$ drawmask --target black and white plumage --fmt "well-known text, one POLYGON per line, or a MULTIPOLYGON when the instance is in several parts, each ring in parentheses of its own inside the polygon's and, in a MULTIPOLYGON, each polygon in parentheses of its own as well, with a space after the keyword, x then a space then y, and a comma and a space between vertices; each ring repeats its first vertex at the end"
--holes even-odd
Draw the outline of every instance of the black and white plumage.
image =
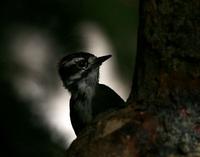
POLYGON ((59 63, 59 74, 64 85, 66 89, 67 89, 71 92, 70 107, 70 115, 72 126, 77 136, 81 130, 91 123, 94 118, 101 113, 111 110, 116 110, 124 107, 125 101, 124 103, 123 99, 110 88, 102 84, 99 84, 99 66, 106 60, 112 56, 110 55, 99 57, 97 57, 89 53, 79 52, 80 53, 75 53, 65 56, 59 63))

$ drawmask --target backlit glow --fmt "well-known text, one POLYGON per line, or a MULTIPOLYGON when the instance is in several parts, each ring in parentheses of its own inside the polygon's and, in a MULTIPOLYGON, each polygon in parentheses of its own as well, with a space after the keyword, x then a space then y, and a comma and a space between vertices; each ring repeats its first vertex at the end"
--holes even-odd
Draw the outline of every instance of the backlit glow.
MULTIPOLYGON (((55 44, 51 38, 43 32, 32 28, 25 28, 20 31, 15 31, 10 38, 9 46, 11 47, 11 50, 13 61, 17 66, 21 67, 21 71, 14 74, 14 83, 13 85, 19 97, 30 104, 30 107, 33 113, 41 119, 41 124, 47 126, 52 136, 52 140, 59 142, 61 138, 65 147, 76 137, 72 128, 69 116, 69 102, 70 94, 62 87, 62 83, 58 77, 56 64, 59 58, 55 44)), ((83 39, 85 47, 82 51, 87 51, 98 56, 110 54, 114 56, 103 64, 100 70, 100 82, 109 86, 113 89, 126 101, 129 92, 128 85, 121 82, 120 73, 116 70, 115 61, 114 49, 112 45, 101 28, 95 24, 91 23, 82 23, 80 26, 80 33, 83 39)))

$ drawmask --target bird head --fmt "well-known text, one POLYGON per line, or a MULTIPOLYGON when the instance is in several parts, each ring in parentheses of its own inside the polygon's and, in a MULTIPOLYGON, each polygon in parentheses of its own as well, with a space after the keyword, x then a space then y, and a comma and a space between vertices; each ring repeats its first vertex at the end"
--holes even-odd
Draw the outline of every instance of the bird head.
POLYGON ((98 83, 99 73, 99 68, 102 63, 111 57, 111 55, 109 55, 98 57, 92 54, 84 52, 78 52, 80 53, 75 53, 67 55, 68 56, 63 57, 59 63, 59 67, 58 71, 62 81, 63 81, 64 86, 69 90, 76 87, 83 82, 88 84, 93 83, 98 83))

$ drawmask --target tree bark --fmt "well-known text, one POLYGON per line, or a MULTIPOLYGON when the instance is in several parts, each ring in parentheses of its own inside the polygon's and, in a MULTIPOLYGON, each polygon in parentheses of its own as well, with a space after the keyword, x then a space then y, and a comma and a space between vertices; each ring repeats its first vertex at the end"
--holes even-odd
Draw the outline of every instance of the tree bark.
POLYGON ((106 113, 97 118, 95 122, 85 130, 82 133, 72 144, 67 153, 68 157, 147 157, 166 157, 171 156, 175 157, 186 156, 200 156, 200 76, 200 7, 200 1, 196 0, 140 0, 140 20, 138 34, 138 50, 134 75, 132 91, 127 102, 128 106, 125 109, 111 113, 106 113))

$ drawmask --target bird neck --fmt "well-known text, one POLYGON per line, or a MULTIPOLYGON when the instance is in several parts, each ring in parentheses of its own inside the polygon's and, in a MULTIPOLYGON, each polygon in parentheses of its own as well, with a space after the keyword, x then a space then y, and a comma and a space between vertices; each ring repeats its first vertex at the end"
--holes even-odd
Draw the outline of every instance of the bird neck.
POLYGON ((81 95, 85 97, 87 99, 92 99, 92 97, 93 97, 95 93, 96 87, 98 85, 99 79, 99 71, 95 70, 92 71, 87 75, 88 76, 78 81, 76 85, 71 91, 72 96, 76 96, 81 95))
POLYGON ((75 88, 71 91, 72 97, 71 95, 71 99, 72 105, 70 102, 70 110, 74 110, 81 118, 84 123, 90 123, 92 119, 92 100, 95 94, 97 85, 98 85, 98 73, 94 74, 96 75, 92 74, 88 75, 88 77, 84 78, 77 83, 76 86, 76 91, 75 88))

